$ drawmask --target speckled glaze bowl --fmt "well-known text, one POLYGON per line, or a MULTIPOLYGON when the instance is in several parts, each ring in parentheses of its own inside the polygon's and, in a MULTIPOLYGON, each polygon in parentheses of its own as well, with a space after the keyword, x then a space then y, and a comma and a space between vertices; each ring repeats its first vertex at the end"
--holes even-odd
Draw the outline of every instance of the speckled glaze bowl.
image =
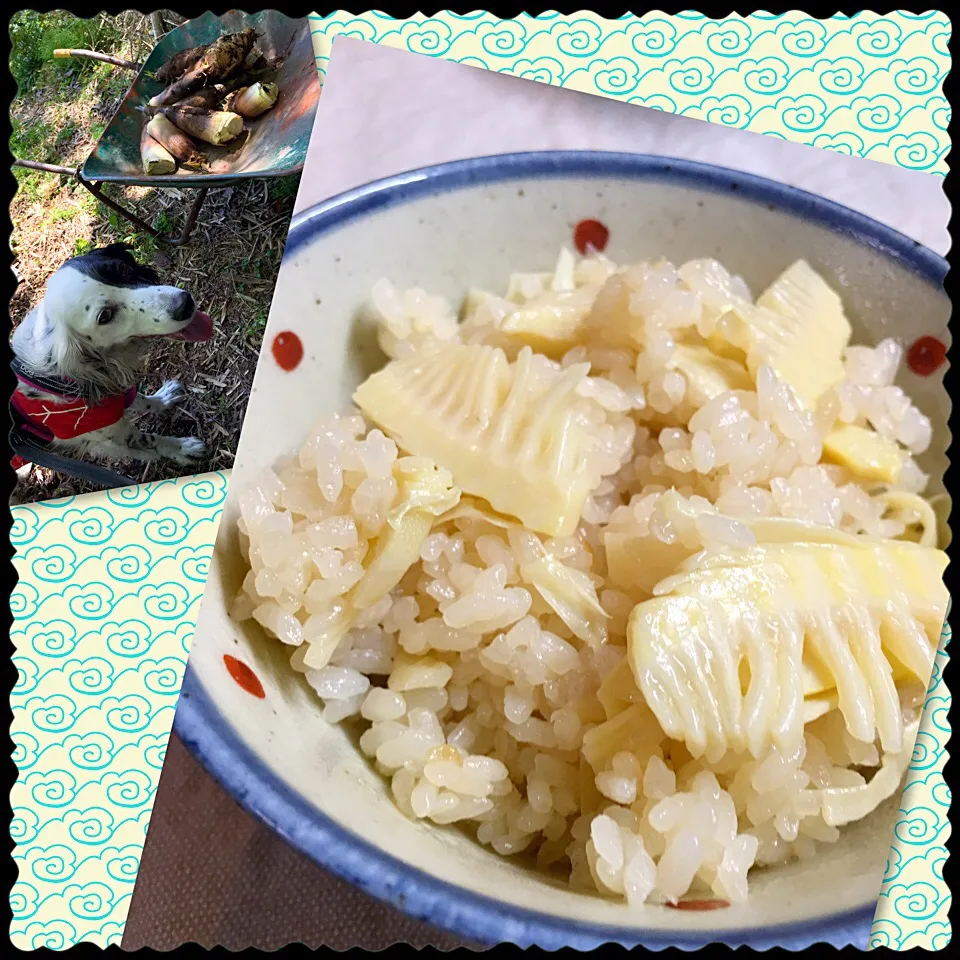
MULTIPOLYGON (((347 408, 353 388, 383 360, 355 315, 379 276, 457 298, 469 285, 498 289, 512 270, 550 270, 573 225, 585 218, 599 219, 610 228, 609 255, 618 262, 665 256, 675 262, 711 255, 760 290, 796 258, 804 257, 841 291, 859 342, 872 343, 892 334, 908 344, 926 333, 947 341, 948 300, 941 289, 947 263, 913 241, 846 208, 773 182, 701 164, 634 155, 581 152, 486 157, 417 170, 361 187, 300 213, 291 226, 176 718, 176 730, 200 761, 240 803, 322 866, 417 917, 476 942, 586 948, 610 941, 631 945, 695 947, 709 942, 798 949, 817 942, 866 945, 897 816, 898 795, 812 860, 752 874, 749 902, 710 912, 680 911, 654 906, 634 910, 619 902, 577 893, 481 846, 456 830, 408 821, 391 802, 388 789, 344 730, 324 723, 314 694, 288 665, 288 650, 265 638, 252 621, 236 625, 225 610, 244 573, 236 542, 237 494, 264 466, 299 447, 319 413, 347 408), (304 345, 303 361, 288 373, 274 361, 270 344, 283 330, 295 332, 304 345), (235 657, 256 674, 265 696, 253 696, 230 675, 223 657, 235 657)), ((935 442, 921 465, 939 479, 946 466, 948 404, 940 373, 923 379, 905 371, 901 382, 935 423, 935 442)))

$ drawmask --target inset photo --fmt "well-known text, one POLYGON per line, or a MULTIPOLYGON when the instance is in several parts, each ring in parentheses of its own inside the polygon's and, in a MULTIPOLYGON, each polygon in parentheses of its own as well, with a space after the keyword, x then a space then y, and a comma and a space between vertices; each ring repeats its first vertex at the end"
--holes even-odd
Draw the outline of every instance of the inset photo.
POLYGON ((11 502, 25 503, 232 467, 319 95, 319 81, 307 22, 271 11, 202 16, 188 21, 168 11, 145 15, 133 11, 81 20, 66 12, 18 11, 10 21, 11 67, 18 89, 10 111, 17 192, 10 208, 16 291, 10 305, 15 391, 10 399, 12 464, 18 475, 11 502))
MULTIPOLYGON (((591 948, 609 941, 630 945, 867 946, 946 617, 948 396, 943 383, 950 303, 943 289, 948 204, 934 176, 346 37, 335 40, 173 726, 180 742, 233 799, 319 867, 467 944, 591 948)), ((171 831, 197 836, 190 819, 162 815, 183 762, 168 755, 153 817, 167 837, 142 866, 133 905, 192 939, 190 903, 158 897, 171 831)), ((233 883, 265 876, 221 839, 233 883)), ((246 936, 277 928, 244 916, 246 936)))

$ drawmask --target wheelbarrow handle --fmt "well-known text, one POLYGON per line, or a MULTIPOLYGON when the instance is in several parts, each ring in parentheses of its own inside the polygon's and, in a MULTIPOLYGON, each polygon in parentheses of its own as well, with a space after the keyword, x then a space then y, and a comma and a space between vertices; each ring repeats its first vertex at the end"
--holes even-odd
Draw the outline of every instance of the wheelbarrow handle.
POLYGON ((94 51, 81 49, 76 49, 58 48, 53 51, 53 58, 69 58, 73 57, 82 58, 87 58, 96 60, 138 72, 141 68, 142 64, 137 63, 94 51))
POLYGON ((77 176, 77 169, 68 167, 14 158, 11 165, 29 169, 68 176, 77 176))

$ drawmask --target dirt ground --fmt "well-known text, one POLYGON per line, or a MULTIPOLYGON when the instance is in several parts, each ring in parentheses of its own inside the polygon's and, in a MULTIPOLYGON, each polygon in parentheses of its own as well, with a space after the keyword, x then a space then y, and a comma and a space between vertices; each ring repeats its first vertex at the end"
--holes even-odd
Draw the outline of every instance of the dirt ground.
MULTIPOLYGON (((205 441, 209 454, 189 472, 203 473, 232 466, 298 184, 298 176, 209 191, 190 244, 182 249, 159 244, 98 202, 77 182, 54 175, 17 169, 19 189, 11 205, 13 266, 18 285, 9 306, 13 328, 41 300, 46 280, 67 258, 113 242, 133 242, 136 257, 153 265, 165 283, 186 288, 216 323, 215 337, 203 344, 157 339, 149 355, 139 389, 148 393, 170 378, 182 382, 189 398, 174 411, 141 419, 142 426, 176 436, 196 435, 205 441)), ((11 106, 12 150, 19 158, 78 167, 91 151, 134 76, 130 71, 88 61, 58 60, 45 66, 36 83, 21 93, 11 106)), ((159 230, 178 232, 194 195, 192 191, 107 185, 104 192, 159 230)), ((149 17, 130 12, 106 20, 100 51, 142 63, 153 46, 149 17)), ((93 491, 97 486, 35 466, 27 479, 18 482, 10 502, 32 502, 93 491)), ((184 468, 166 460, 150 464, 104 461, 105 465, 140 482, 182 475, 184 468)), ((166 12, 167 24, 181 20, 166 12)))

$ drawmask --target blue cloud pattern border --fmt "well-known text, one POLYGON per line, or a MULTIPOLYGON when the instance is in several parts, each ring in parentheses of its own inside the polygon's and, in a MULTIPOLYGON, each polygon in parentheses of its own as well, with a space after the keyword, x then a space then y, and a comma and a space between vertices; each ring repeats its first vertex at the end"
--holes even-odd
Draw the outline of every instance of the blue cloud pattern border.
POLYGON ((84 940, 104 946, 120 942, 134 884, 227 485, 227 474, 211 474, 13 508, 12 538, 19 582, 12 594, 14 662, 19 674, 12 696, 14 759, 20 774, 11 792, 12 834, 19 877, 10 894, 13 944, 21 949, 64 949, 84 940))
POLYGON ((840 15, 821 21, 796 11, 782 15, 764 13, 713 20, 693 11, 671 17, 658 11, 609 21, 587 11, 568 16, 552 13, 501 20, 483 11, 460 16, 448 12, 399 20, 375 12, 358 15, 341 11, 325 16, 310 16, 318 68, 323 77, 334 37, 344 35, 692 117, 945 176, 951 108, 941 89, 949 67, 950 20, 944 12, 840 15))
MULTIPOLYGON (((229 474, 222 473, 13 508, 14 562, 20 581, 12 596, 13 640, 19 680, 12 694, 14 758, 20 773, 11 795, 13 837, 19 878, 10 894, 12 943, 21 949, 64 949, 84 941, 104 946, 120 942, 229 474)), ((323 75, 333 37, 343 34, 712 121, 945 176, 950 109, 941 89, 949 64, 950 19, 936 11, 924 14, 859 15, 818 21, 799 13, 710 20, 697 13, 602 19, 593 14, 524 16, 505 22, 483 12, 462 16, 444 13, 401 21, 376 13, 310 16, 318 68, 323 75)), ((947 653, 940 649, 870 941, 875 947, 943 949, 950 940, 950 893, 943 881, 950 796, 941 772, 947 755, 949 694, 941 678, 947 653)))

